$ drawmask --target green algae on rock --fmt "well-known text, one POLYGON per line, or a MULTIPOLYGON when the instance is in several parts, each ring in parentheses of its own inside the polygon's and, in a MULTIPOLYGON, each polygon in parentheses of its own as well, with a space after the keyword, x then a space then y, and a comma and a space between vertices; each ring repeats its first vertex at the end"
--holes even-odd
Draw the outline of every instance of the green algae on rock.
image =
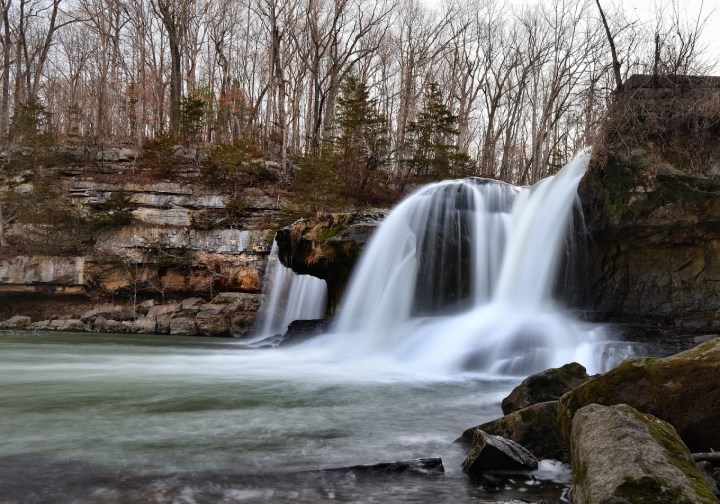
POLYGON ((709 451, 720 446, 720 399, 720 339, 715 339, 684 352, 665 358, 648 358, 627 360, 615 369, 594 378, 564 395, 561 399, 558 411, 558 419, 563 437, 566 441, 570 439, 571 423, 576 412, 584 406, 595 403, 604 405, 627 404, 644 413, 653 415, 673 425, 687 446, 694 451, 709 451))
POLYGON ((623 503, 644 504, 710 504, 718 502, 710 490, 704 478, 695 464, 690 453, 671 425, 650 415, 644 414, 625 404, 610 406, 591 404, 580 409, 573 419, 571 445, 573 469, 572 500, 573 504, 619 504, 623 503))

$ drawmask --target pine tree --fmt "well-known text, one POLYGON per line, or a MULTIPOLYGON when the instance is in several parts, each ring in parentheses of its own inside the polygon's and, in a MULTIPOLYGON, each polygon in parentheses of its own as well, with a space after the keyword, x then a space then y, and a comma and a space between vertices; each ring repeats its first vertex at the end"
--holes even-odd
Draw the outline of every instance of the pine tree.
POLYGON ((337 124, 339 128, 339 135, 334 139, 335 151, 345 185, 346 194, 362 203, 369 203, 379 198, 382 192, 382 183, 386 177, 386 173, 383 169, 389 163, 389 143, 385 117, 377 112, 376 100, 371 98, 367 85, 354 74, 350 74, 343 82, 337 104, 337 124))
POLYGON ((470 161, 469 157, 458 149, 456 142, 458 134, 457 123, 458 118, 444 103, 439 85, 435 82, 431 82, 426 90, 423 108, 418 115, 416 120, 411 122, 408 127, 409 144, 408 146, 411 156, 408 160, 409 170, 407 175, 422 183, 454 177, 464 176, 470 161))

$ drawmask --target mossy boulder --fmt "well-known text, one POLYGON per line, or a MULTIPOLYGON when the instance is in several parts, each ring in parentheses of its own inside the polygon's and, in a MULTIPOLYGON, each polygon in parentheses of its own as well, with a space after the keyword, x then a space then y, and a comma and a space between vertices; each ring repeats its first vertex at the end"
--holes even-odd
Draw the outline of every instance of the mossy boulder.
POLYGON ((582 384, 590 378, 583 366, 573 362, 558 368, 551 368, 528 377, 503 400, 501 405, 503 413, 507 415, 513 412, 534 404, 550 401, 556 401, 565 393, 582 384))
POLYGON ((558 420, 564 440, 569 440, 573 417, 580 408, 593 403, 602 405, 627 404, 644 413, 651 414, 673 425, 683 440, 692 451, 703 452, 720 447, 720 343, 720 339, 715 339, 684 352, 665 358, 647 358, 627 360, 613 370, 592 379, 562 396, 558 410, 558 420))
POLYGON ((383 212, 361 212, 363 213, 321 214, 311 219, 303 219, 278 231, 276 235, 279 258, 282 264, 299 274, 308 274, 325 280, 328 288, 328 299, 330 312, 334 311, 344 291, 351 273, 371 235, 381 220, 387 215, 383 212))
POLYGON ((560 432, 557 420, 558 401, 550 401, 531 405, 500 418, 466 430, 457 441, 469 445, 476 430, 481 430, 490 434, 507 438, 523 446, 539 459, 545 458, 567 461, 567 451, 560 432))
POLYGON ((641 413, 627 405, 604 406, 593 404, 581 408, 573 418, 571 444, 573 473, 572 500, 573 504, 712 504, 718 502, 710 490, 703 476, 694 462, 690 453, 671 425, 650 415, 641 413))

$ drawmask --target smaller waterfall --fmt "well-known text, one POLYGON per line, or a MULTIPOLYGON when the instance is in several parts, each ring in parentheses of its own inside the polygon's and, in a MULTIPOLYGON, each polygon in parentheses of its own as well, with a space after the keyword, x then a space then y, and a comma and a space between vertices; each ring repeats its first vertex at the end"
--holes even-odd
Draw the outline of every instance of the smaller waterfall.
POLYGON ((322 318, 325 313, 327 298, 327 289, 325 281, 309 275, 299 275, 280 263, 278 256, 278 248, 277 243, 273 242, 265 276, 267 282, 264 289, 266 296, 266 301, 260 312, 262 319, 262 323, 257 335, 266 337, 284 333, 291 322, 298 320, 305 320, 322 318))

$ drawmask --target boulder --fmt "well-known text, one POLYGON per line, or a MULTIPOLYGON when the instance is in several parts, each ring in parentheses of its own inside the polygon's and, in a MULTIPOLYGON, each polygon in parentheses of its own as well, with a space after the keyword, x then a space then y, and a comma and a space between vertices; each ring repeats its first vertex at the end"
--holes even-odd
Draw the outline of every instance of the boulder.
POLYGON ((147 317, 158 317, 164 315, 171 315, 180 309, 180 303, 172 303, 170 304, 158 305, 150 307, 147 312, 147 317))
POLYGON ((605 405, 627 404, 644 413, 648 413, 672 424, 691 451, 708 452, 720 446, 720 392, 720 339, 716 339, 670 357, 633 359, 627 360, 611 371, 590 380, 569 392, 561 398, 558 410, 558 418, 563 438, 569 440, 572 417, 580 408, 593 403, 605 405))
POLYGON ((177 318, 170 319, 169 330, 170 335, 197 335, 197 328, 194 320, 185 317, 181 317, 177 318))
POLYGON ((627 405, 604 406, 593 404, 579 409, 572 420, 572 436, 571 443, 573 478, 571 494, 573 504, 627 503, 688 504, 709 504, 718 502, 711 492, 703 476, 693 461, 690 453, 671 425, 650 415, 641 413, 627 405))
POLYGON ((128 324, 132 324, 129 322, 126 324, 120 321, 112 320, 108 320, 103 317, 97 317, 93 325, 93 332, 104 333, 125 333, 130 332, 131 328, 128 324))
POLYGON ((156 318, 156 325, 155 334, 168 334, 169 332, 171 319, 170 315, 161 315, 156 318))
POLYGON ((531 405, 503 417, 466 430, 457 441, 470 445, 476 429, 490 434, 503 437, 513 441, 524 447, 539 459, 553 459, 567 461, 567 448, 563 441, 557 421, 558 401, 551 401, 531 405))
POLYGON ((92 321, 94 319, 98 317, 120 321, 129 320, 135 320, 136 315, 130 307, 119 305, 102 305, 83 313, 80 318, 84 322, 92 321))
POLYGON ((226 315, 218 314, 208 311, 203 311, 197 315, 195 322, 196 324, 198 334, 216 337, 227 337, 232 335, 231 333, 230 320, 226 315))
POLYGON ((204 303, 204 299, 197 297, 192 297, 194 298, 189 298, 182 301, 181 304, 181 310, 185 311, 194 307, 196 307, 200 304, 204 303))
POLYGON ((1 324, 1 327, 8 329, 19 329, 28 327, 32 322, 30 317, 26 316, 19 315, 15 315, 1 324))
POLYGON ((583 366, 574 362, 558 368, 552 368, 530 376, 512 391, 509 396, 502 400, 501 408, 505 415, 537 403, 559 400, 562 395, 585 382, 590 378, 583 366))
POLYGON ((228 310, 233 311, 248 311, 257 312, 263 299, 263 296, 258 294, 241 292, 224 292, 215 296, 211 301, 210 305, 222 305, 228 307, 228 310))
POLYGON ((74 332, 84 332, 88 330, 86 325, 84 324, 82 320, 76 319, 66 319, 62 320, 55 320, 51 322, 51 328, 59 331, 74 332))
POLYGON ((470 449, 468 454, 462 465, 464 471, 473 476, 478 476, 484 473, 498 471, 511 472, 518 471, 522 472, 535 470, 538 466, 538 460, 527 450, 512 440, 489 434, 477 428, 473 433, 470 449))
POLYGON ((38 321, 31 324, 27 327, 27 329, 32 330, 40 330, 38 331, 47 330, 51 330, 50 325, 51 321, 49 320, 41 320, 43 321, 38 321))
POLYGON ((139 334, 153 334, 156 332, 157 322, 156 318, 148 316, 135 320, 132 325, 132 332, 139 334))

